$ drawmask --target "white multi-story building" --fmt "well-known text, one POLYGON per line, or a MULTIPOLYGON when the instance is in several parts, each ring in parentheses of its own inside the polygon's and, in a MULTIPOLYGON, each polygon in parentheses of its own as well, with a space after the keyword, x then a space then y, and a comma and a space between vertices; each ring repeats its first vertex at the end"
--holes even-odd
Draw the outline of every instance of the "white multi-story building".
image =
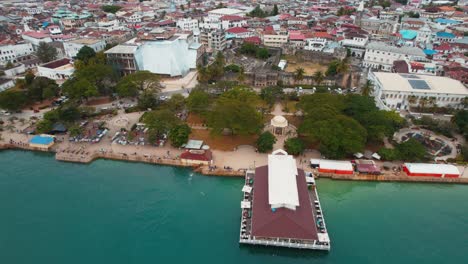
POLYGON ((91 38, 82 38, 73 40, 65 42, 64 43, 64 47, 65 53, 68 58, 72 58, 76 56, 79 51, 82 47, 87 46, 98 52, 105 49, 106 44, 104 40, 103 40, 91 38))
POLYGON ((25 11, 30 15, 39 14, 43 12, 43 8, 40 6, 33 6, 25 8, 25 11))
POLYGON ((23 43, 25 44, 6 45, 0 46, 0 64, 4 65, 8 63, 9 62, 15 63, 17 62, 17 58, 33 53, 33 48, 31 43, 23 43))
POLYGON ((347 34, 345 39, 341 40, 340 42, 342 46, 350 50, 351 52, 351 56, 353 57, 357 57, 361 58, 363 57, 366 50, 366 46, 368 42, 368 38, 367 35, 361 34, 353 33, 351 34, 347 34))
POLYGON ((50 79, 57 80, 65 80, 69 78, 70 78, 74 71, 74 67, 71 63, 69 58, 65 58, 53 61, 41 65, 37 67, 37 75, 40 76, 46 77, 50 79))
POLYGON ((223 51, 226 47, 227 44, 226 39, 226 34, 224 31, 218 30, 205 30, 200 33, 200 43, 204 45, 207 49, 209 52, 209 50, 214 51, 223 51))
POLYGON ((177 27, 178 27, 183 30, 192 31, 197 30, 199 29, 199 25, 198 20, 190 18, 181 18, 183 19, 179 19, 176 23, 177 27))
POLYGON ((263 35, 263 43, 265 46, 274 47, 281 47, 286 44, 287 44, 289 39, 289 35, 288 32, 282 32, 278 33, 268 33, 263 35))
POLYGON ((44 42, 49 43, 53 41, 49 33, 50 32, 42 31, 27 31, 22 34, 22 38, 27 42, 31 43, 35 49, 39 44, 41 43, 39 42, 44 42))
POLYGON ((386 43, 382 42, 370 42, 366 48, 366 52, 364 57, 363 66, 385 71, 391 71, 393 64, 394 60, 403 60, 407 59, 413 61, 425 60, 425 55, 423 51, 419 48, 415 47, 402 47, 392 46, 386 43))
POLYGON ((429 106, 436 105, 440 107, 447 107, 460 109, 464 107, 463 103, 468 94, 468 89, 460 81, 446 77, 435 76, 431 75, 407 74, 380 72, 370 72, 368 77, 372 82, 374 86, 373 96, 375 97, 376 104, 380 109, 389 110, 405 110, 412 106, 422 105, 429 106))

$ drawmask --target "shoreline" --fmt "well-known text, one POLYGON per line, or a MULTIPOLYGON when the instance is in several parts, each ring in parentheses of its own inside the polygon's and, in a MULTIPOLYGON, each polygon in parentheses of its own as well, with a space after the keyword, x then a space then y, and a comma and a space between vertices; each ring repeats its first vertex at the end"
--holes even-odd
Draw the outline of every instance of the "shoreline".
POLYGON ((220 169, 212 170, 206 165, 196 165, 184 163, 177 159, 144 157, 136 155, 127 155, 108 153, 94 153, 84 156, 74 156, 60 155, 60 153, 52 149, 47 150, 38 148, 31 147, 27 145, 19 145, 3 143, 0 143, 0 151, 5 150, 13 150, 34 151, 55 154, 55 160, 65 162, 87 164, 94 162, 95 160, 102 159, 120 161, 125 161, 159 165, 191 168, 195 172, 201 173, 206 176, 225 176, 244 177, 245 172, 232 170, 230 171, 220 169))
MULTIPOLYGON (((119 154, 109 153, 92 153, 83 157, 75 156, 60 155, 60 152, 51 149, 47 150, 31 147, 28 145, 19 145, 3 143, 0 143, 0 150, 15 150, 34 151, 50 153, 54 153, 57 161, 76 163, 87 164, 91 163, 96 160, 100 159, 135 162, 150 164, 170 166, 190 168, 195 172, 199 173, 206 176, 244 177, 246 176, 244 171, 217 169, 210 169, 209 166, 188 164, 184 163, 177 159, 144 157, 136 155, 119 154)), ((468 178, 447 178, 425 177, 393 176, 383 175, 372 175, 356 174, 351 176, 347 175, 327 174, 315 173, 317 179, 324 178, 333 180, 348 181, 390 182, 426 183, 468 184, 468 178)))

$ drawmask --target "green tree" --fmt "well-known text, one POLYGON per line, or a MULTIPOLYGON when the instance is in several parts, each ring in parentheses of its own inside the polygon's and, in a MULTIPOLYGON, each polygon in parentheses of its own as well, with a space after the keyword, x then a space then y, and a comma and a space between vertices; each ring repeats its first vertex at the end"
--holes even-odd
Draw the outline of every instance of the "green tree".
POLYGON ((324 76, 323 72, 319 71, 318 71, 314 73, 313 78, 316 84, 319 85, 323 82, 325 76, 324 76))
POLYGON ((34 79, 31 84, 32 85, 27 86, 27 93, 29 98, 34 101, 42 101, 42 100, 50 98, 57 95, 59 91, 59 88, 55 81, 48 78, 39 76, 39 77, 34 78, 34 79))
POLYGON ((51 131, 53 127, 53 123, 49 120, 48 119, 44 119, 40 121, 36 124, 36 131, 34 131, 38 134, 42 134, 47 133, 51 131))
POLYGON ((397 160, 399 159, 399 155, 397 150, 395 149, 386 148, 382 148, 378 150, 378 154, 380 155, 382 160, 391 161, 397 160))
POLYGON ((70 79, 65 82, 62 86, 62 89, 64 93, 72 99, 76 99, 80 101, 84 99, 85 100, 86 100, 91 97, 99 95, 99 93, 96 86, 88 80, 83 78, 78 79, 74 78, 75 79, 70 79))
POLYGON ((92 63, 94 64, 85 65, 81 68, 74 72, 74 76, 77 80, 86 79, 96 87, 100 95, 110 95, 113 91, 113 86, 115 85, 115 81, 117 77, 116 73, 111 66, 103 64, 96 64, 92 63))
POLYGON ((120 80, 116 87, 119 96, 126 97, 132 97, 136 96, 140 92, 144 90, 149 90, 155 93, 159 92, 161 90, 160 79, 158 75, 147 71, 137 71, 137 72, 127 75, 120 80))
POLYGON ((367 96, 371 96, 373 93, 374 88, 373 84, 371 80, 367 80, 363 87, 361 93, 363 94, 361 95, 367 96))
POLYGON ((44 63, 52 61, 56 59, 57 57, 57 50, 51 45, 45 42, 40 42, 38 46, 36 51, 36 55, 42 63, 44 63))
POLYGON ((159 137, 168 132, 173 128, 180 123, 180 120, 175 116, 173 112, 167 109, 163 109, 161 110, 156 110, 149 112, 144 116, 143 121, 148 129, 157 136, 159 137))
POLYGON ((101 6, 101 8, 104 12, 109 13, 115 14, 116 13, 122 8, 121 6, 111 5, 105 5, 101 6))
POLYGON ((90 59, 96 56, 96 54, 95 50, 90 47, 85 45, 79 50, 75 57, 77 59, 85 63, 86 64, 88 63, 90 59))
POLYGON ((210 98, 209 94, 204 91, 199 89, 196 89, 191 91, 188 98, 187 99, 187 106, 189 111, 193 113, 200 114, 205 114, 209 108, 210 106, 210 98))
POLYGON ((25 79, 25 83, 27 86, 31 85, 35 77, 34 73, 32 71, 28 70, 25 75, 24 81, 25 79))
POLYGON ((180 124, 182 125, 177 125, 172 128, 169 133, 169 138, 173 147, 180 147, 188 142, 189 136, 191 132, 191 129, 188 125, 184 124, 180 124))
POLYGON ((262 126, 262 120, 261 115, 254 106, 256 101, 258 101, 257 95, 251 90, 239 88, 235 88, 222 94, 215 102, 212 110, 208 116, 208 126, 212 128, 212 132, 216 134, 220 134, 227 129, 232 134, 240 134, 244 135, 249 134, 257 134, 262 126))
POLYGON ((426 154, 426 150, 424 146, 419 142, 412 138, 408 140, 407 141, 400 144, 396 147, 398 152, 399 157, 401 160, 414 162, 415 161, 424 161, 425 159, 426 154))
POLYGON ((295 81, 299 81, 303 80, 305 72, 304 68, 300 67, 298 68, 296 68, 294 75, 294 79, 295 81))
POLYGON ((171 98, 167 101, 167 105, 170 110, 175 112, 179 112, 183 110, 184 110, 186 104, 186 100, 184 96, 181 94, 175 94, 171 96, 171 98))
POLYGON ((260 94, 261 99, 263 100, 271 106, 278 100, 284 97, 284 92, 282 88, 277 86, 272 86, 274 87, 268 87, 261 89, 260 94))
POLYGON ((468 111, 466 110, 461 110, 456 113, 452 119, 452 122, 455 123, 459 131, 466 137, 468 136, 468 111))
POLYGON ((150 90, 143 90, 145 91, 141 92, 138 98, 138 107, 141 109, 152 109, 156 107, 158 103, 154 92, 150 90))
POLYGON ((72 125, 68 130, 69 132, 71 137, 75 137, 81 135, 83 131, 83 128, 78 125, 74 124, 76 125, 72 125))
POLYGON ((267 49, 265 48, 259 48, 256 52, 256 57, 260 59, 267 59, 269 57, 269 53, 267 49))
POLYGON ((287 152, 292 155, 298 155, 302 154, 305 148, 304 142, 299 138, 290 138, 285 141, 284 145, 287 152))
POLYGON ((262 18, 268 16, 268 14, 264 11, 261 9, 259 5, 257 5, 249 14, 248 12, 248 16, 254 17, 258 17, 262 18))
POLYGON ((273 16, 275 16, 279 14, 279 12, 278 7, 275 3, 271 14, 273 16))
POLYGON ((271 133, 267 131, 268 132, 263 132, 259 137, 256 142, 257 148, 259 152, 263 153, 270 152, 273 150, 273 146, 276 142, 277 140, 275 136, 271 133))
POLYGON ((14 90, 6 90, 8 91, 1 92, 0 95, 0 108, 10 111, 15 111, 19 110, 23 108, 27 102, 27 98, 26 94, 22 91, 14 90))

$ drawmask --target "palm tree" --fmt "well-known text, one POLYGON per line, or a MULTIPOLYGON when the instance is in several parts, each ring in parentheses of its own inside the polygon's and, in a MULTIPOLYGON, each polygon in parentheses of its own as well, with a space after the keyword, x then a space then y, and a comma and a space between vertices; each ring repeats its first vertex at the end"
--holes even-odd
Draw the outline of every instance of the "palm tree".
POLYGON ((304 69, 300 67, 301 68, 297 68, 295 71, 294 79, 297 81, 303 80, 305 72, 305 70, 304 69))
POLYGON ((371 80, 367 80, 361 91, 362 95, 367 96, 368 96, 372 95, 374 90, 374 86, 371 80))
POLYGON ((315 71, 313 78, 316 84, 319 85, 321 84, 324 79, 324 76, 323 72, 319 71, 317 71, 316 73, 315 71))
POLYGON ((338 72, 336 73, 340 73, 343 74, 348 72, 349 71, 349 67, 348 60, 347 58, 340 60, 337 65, 336 71, 338 72))

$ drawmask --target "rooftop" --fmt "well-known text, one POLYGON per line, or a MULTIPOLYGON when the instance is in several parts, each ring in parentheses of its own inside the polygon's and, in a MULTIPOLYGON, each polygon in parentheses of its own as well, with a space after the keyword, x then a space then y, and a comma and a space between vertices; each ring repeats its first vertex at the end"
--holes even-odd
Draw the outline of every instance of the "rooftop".
POLYGON ((420 48, 404 46, 402 47, 392 46, 386 43, 382 42, 370 42, 367 46, 366 48, 369 49, 395 53, 408 55, 425 57, 424 53, 420 48))
POLYGON ((77 39, 69 41, 71 43, 86 45, 90 45, 95 44, 102 41, 103 40, 91 38, 80 38, 78 39, 77 39))
POLYGON ((446 77, 426 75, 407 74, 403 74, 383 72, 374 72, 375 77, 382 85, 382 90, 391 91, 418 92, 424 92, 446 94, 453 94, 468 95, 468 89, 459 81, 446 77))
POLYGON ((138 47, 137 45, 118 45, 104 52, 106 54, 134 54, 138 47))

